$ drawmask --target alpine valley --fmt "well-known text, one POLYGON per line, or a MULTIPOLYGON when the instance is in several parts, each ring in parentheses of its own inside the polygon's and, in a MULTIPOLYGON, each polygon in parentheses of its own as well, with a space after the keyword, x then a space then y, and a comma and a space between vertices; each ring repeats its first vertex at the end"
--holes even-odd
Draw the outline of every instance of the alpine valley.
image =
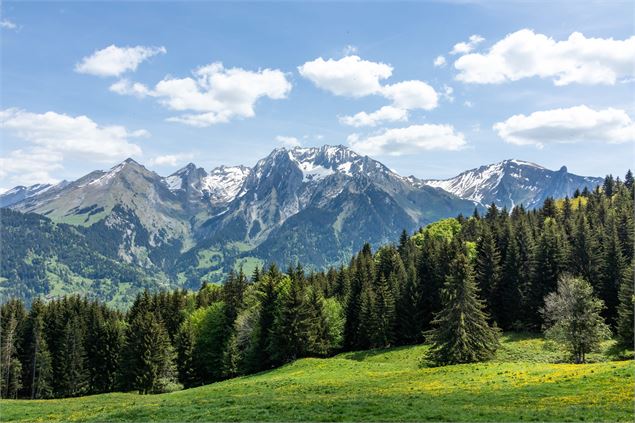
POLYGON ((491 203, 509 209, 522 204, 527 208, 539 207, 547 197, 560 198, 573 195, 575 190, 592 189, 602 182, 601 178, 579 176, 568 173, 566 167, 553 171, 529 162, 509 160, 467 171, 449 180, 422 180, 412 176, 400 176, 379 162, 342 146, 325 146, 317 148, 276 149, 252 168, 243 166, 223 166, 207 171, 192 163, 164 178, 130 158, 106 171, 94 171, 74 181, 50 185, 19 186, 1 195, 3 238, 0 291, 4 296, 18 296, 28 301, 39 295, 53 297, 73 293, 87 294, 115 305, 127 305, 140 289, 198 288, 202 281, 221 282, 230 270, 242 267, 246 273, 269 262, 285 266, 301 262, 317 269, 343 264, 367 242, 374 246, 393 241, 402 230, 412 231, 442 218, 471 214, 491 203))

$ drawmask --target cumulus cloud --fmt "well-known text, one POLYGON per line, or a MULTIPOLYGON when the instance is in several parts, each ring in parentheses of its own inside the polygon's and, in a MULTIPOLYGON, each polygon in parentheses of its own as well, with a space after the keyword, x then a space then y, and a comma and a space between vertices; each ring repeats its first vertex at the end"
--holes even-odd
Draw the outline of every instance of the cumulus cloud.
POLYGON ((591 142, 622 143, 635 141, 635 124, 624 110, 609 108, 601 110, 595 110, 584 105, 576 107, 539 111, 526 115, 521 114, 515 115, 502 122, 496 123, 493 127, 494 131, 506 142, 517 145, 533 145, 541 149, 545 144, 564 143, 591 142))
POLYGON ((338 60, 331 59, 325 60, 321 57, 297 67, 300 75, 314 83, 318 87, 340 96, 362 97, 368 95, 379 93, 381 89, 381 81, 391 76, 393 69, 390 65, 382 63, 363 60, 357 55, 343 57, 338 60))
POLYGON ((137 82, 132 82, 127 79, 122 79, 110 85, 109 90, 121 95, 129 95, 134 96, 139 98, 143 98, 152 94, 151 90, 145 85, 141 83, 137 82))
POLYGON ((622 78, 626 79, 635 76, 635 69, 632 64, 635 59, 635 35, 622 41, 611 38, 587 38, 579 32, 572 33, 566 40, 558 41, 529 29, 524 29, 510 34, 496 43, 484 54, 465 54, 455 61, 454 66, 459 72, 456 78, 467 83, 494 84, 534 77, 551 79, 555 85, 561 86, 573 83, 588 84, 607 84, 612 85, 622 78))
POLYGON ((424 124, 422 125, 413 125, 408 127, 388 129, 380 133, 363 138, 358 134, 352 134, 348 136, 347 140, 351 148, 363 154, 372 155, 388 155, 397 156, 418 153, 422 151, 439 150, 449 150, 453 151, 462 149, 466 144, 464 134, 455 131, 451 125, 424 124))
POLYGON ((220 123, 225 123, 236 117, 250 118, 255 115, 255 105, 259 98, 282 99, 286 98, 292 87, 283 71, 268 69, 252 71, 237 68, 225 68, 222 63, 217 62, 196 69, 191 77, 179 78, 167 77, 159 82, 151 89, 143 84, 123 79, 111 85, 110 90, 122 95, 131 95, 139 97, 154 97, 164 106, 169 109, 186 113, 168 118, 167 120, 197 127, 205 127, 220 123))
POLYGON ((413 109, 418 109, 431 110, 438 106, 438 96, 435 90, 425 82, 416 80, 410 80, 384 86, 381 90, 381 94, 392 101, 394 107, 410 110, 413 109))
POLYGON ((105 77, 116 77, 130 71, 135 71, 142 62, 156 55, 166 53, 165 47, 149 47, 145 46, 127 47, 118 47, 113 44, 103 49, 95 51, 92 55, 83 58, 75 67, 75 72, 105 77))
POLYGON ((280 136, 276 136, 276 141, 282 145, 284 147, 288 147, 290 148, 302 146, 298 138, 291 136, 286 136, 278 135, 280 136))
POLYGON ((372 113, 360 112, 352 116, 343 116, 339 118, 340 123, 347 125, 356 127, 369 126, 373 127, 385 122, 389 122, 406 121, 408 118, 408 111, 404 109, 398 108, 391 106, 384 106, 372 113))
POLYGON ((50 172, 54 170, 62 169, 64 160, 68 159, 101 162, 110 162, 114 159, 121 159, 131 156, 138 156, 142 154, 140 146, 131 142, 130 139, 150 135, 146 130, 130 131, 124 127, 116 125, 102 126, 85 116, 71 116, 50 111, 40 114, 12 108, 0 111, 0 128, 3 133, 10 134, 27 143, 27 147, 13 150, 0 159, 1 168, 0 177, 14 183, 28 184, 38 182, 55 182, 50 172))
POLYGON ((195 156, 191 153, 183 153, 181 154, 177 154, 161 155, 154 157, 150 159, 150 164, 158 165, 160 166, 165 165, 174 167, 180 165, 184 162, 192 159, 195 156))
POLYGON ((298 68, 301 75, 311 81, 318 87, 340 96, 359 97, 371 95, 379 95, 391 101, 390 106, 385 106, 374 112, 360 112, 352 116, 345 116, 340 118, 341 123, 354 126, 374 126, 383 121, 394 121, 407 120, 408 110, 419 109, 430 110, 438 106, 438 95, 432 87, 423 81, 412 80, 382 85, 382 81, 390 77, 393 70, 392 66, 382 63, 363 60, 357 56, 348 56, 338 60, 319 58, 311 62, 307 62, 298 68))
POLYGON ((476 46, 480 43, 484 41, 484 38, 479 35, 475 34, 470 36, 468 42, 462 42, 455 44, 453 48, 449 54, 452 55, 461 54, 465 54, 469 53, 474 50, 476 46))
POLYGON ((50 111, 42 114, 28 112, 23 110, 13 108, 0 111, 0 128, 16 135, 17 137, 49 151, 82 155, 86 157, 108 159, 142 154, 141 149, 138 145, 129 142, 129 138, 149 136, 148 131, 142 130, 129 132, 125 127, 116 125, 106 126, 101 126, 86 116, 71 116, 50 111))
POLYGON ((439 55, 434 59, 433 64, 436 67, 444 67, 446 64, 447 63, 445 57, 441 55, 439 55))

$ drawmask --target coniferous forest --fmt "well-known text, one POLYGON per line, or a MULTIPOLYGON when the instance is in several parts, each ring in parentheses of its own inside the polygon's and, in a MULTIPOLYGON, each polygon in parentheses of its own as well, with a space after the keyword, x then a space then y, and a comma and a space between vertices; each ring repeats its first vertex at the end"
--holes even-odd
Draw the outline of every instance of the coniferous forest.
MULTIPOLYGON (((574 285, 601 318, 587 327, 603 331, 606 326, 622 346, 633 349, 634 183, 630 170, 623 181, 609 175, 597 190, 578 192, 571 198, 546 200, 541 208, 529 211, 520 206, 508 211, 491 205, 485 213, 442 220, 411 234, 403 232, 395 245, 385 245, 373 251, 368 244, 352 258, 349 265, 322 272, 306 272, 300 262, 284 270, 273 264, 246 276, 242 271, 231 273, 222 285, 203 283, 198 291, 143 292, 125 313, 76 295, 45 301, 36 299, 28 309, 20 300, 8 299, 1 306, 0 389, 1 398, 45 398, 70 397, 115 391, 167 392, 270 369, 302 357, 324 357, 339 352, 431 342, 429 361, 439 365, 487 360, 496 352, 499 331, 544 331, 549 324, 548 309, 558 310, 558 295, 566 299, 562 281, 574 277, 574 285)), ((546 333, 555 332, 563 326, 555 324, 546 333)), ((575 362, 585 357, 576 351, 575 362)))

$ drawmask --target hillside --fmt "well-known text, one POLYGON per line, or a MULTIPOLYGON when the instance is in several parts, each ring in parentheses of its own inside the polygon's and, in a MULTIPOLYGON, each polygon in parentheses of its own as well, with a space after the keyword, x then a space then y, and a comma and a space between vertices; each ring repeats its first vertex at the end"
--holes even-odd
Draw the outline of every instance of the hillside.
POLYGON ((605 361, 610 357, 606 351, 590 358, 596 363, 578 365, 557 363, 559 355, 538 338, 508 334, 504 338, 496 360, 486 363, 430 368, 422 366, 420 360, 427 347, 419 346, 346 353, 327 359, 302 359, 276 370, 168 394, 142 396, 131 393, 116 393, 61 400, 25 400, 1 401, 2 421, 336 421, 633 421, 633 392, 635 364, 631 361, 605 361))

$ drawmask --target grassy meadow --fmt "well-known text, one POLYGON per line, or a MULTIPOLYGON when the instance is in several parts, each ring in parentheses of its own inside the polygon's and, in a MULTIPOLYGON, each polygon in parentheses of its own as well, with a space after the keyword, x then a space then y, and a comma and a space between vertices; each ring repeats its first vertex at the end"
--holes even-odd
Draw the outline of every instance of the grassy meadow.
POLYGON ((588 364, 577 365, 562 363, 562 354, 539 338, 516 334, 506 334, 495 360, 484 363, 431 368, 421 359, 427 347, 419 346, 346 353, 327 359, 302 359, 278 369, 192 389, 167 394, 142 396, 134 393, 118 393, 57 400, 0 400, 0 418, 2 422, 23 421, 426 421, 634 421, 635 363, 631 360, 615 361, 610 353, 611 343, 606 343, 604 353, 591 355, 588 364))

